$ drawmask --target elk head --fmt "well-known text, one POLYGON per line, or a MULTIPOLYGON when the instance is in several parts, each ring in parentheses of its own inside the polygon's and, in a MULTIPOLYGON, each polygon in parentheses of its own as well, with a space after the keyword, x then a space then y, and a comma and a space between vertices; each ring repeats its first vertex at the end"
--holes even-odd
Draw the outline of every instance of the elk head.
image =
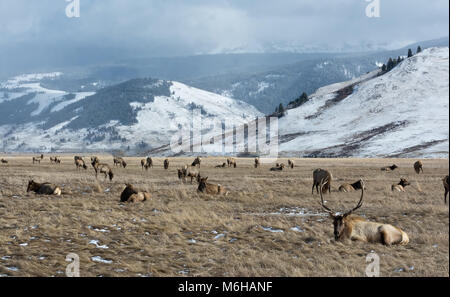
POLYGON ((324 211, 328 213, 333 220, 334 230, 334 236, 336 241, 342 238, 345 233, 346 227, 346 218, 350 215, 356 210, 362 206, 364 191, 365 187, 364 182, 361 178, 360 181, 362 186, 361 189, 361 197, 357 205, 353 209, 345 211, 344 213, 336 212, 333 211, 324 204, 323 195, 323 187, 327 182, 329 178, 323 178, 320 183, 320 191, 321 205, 324 211))

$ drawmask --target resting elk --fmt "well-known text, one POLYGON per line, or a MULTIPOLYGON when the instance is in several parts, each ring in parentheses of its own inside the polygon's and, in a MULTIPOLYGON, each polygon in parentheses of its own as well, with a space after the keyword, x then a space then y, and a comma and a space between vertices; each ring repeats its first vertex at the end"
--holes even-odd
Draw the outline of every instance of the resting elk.
POLYGON ((28 192, 33 191, 37 194, 44 195, 55 195, 60 196, 62 192, 60 188, 58 186, 48 183, 39 183, 35 182, 31 179, 28 184, 27 191, 28 192))
MULTIPOLYGON (((353 215, 351 214, 362 206, 364 194, 364 187, 361 188, 361 197, 356 207, 341 214, 340 212, 336 213, 334 212, 324 204, 322 189, 324 185, 324 182, 327 182, 326 178, 320 182, 320 189, 321 205, 324 211, 328 213, 333 220, 334 230, 334 236, 336 241, 341 241, 345 239, 370 243, 381 243, 388 246, 397 244, 400 245, 405 245, 409 243, 409 238, 407 234, 400 229, 389 224, 367 221, 361 217, 353 215)), ((361 179, 362 185, 364 183, 361 179)))
POLYGON ((393 171, 398 168, 398 166, 394 164, 391 166, 383 167, 382 166, 381 171, 393 171))
POLYGON ((357 190, 362 189, 363 186, 365 191, 367 189, 364 183, 363 185, 361 178, 360 180, 352 184, 348 184, 348 183, 343 184, 339 187, 339 191, 342 192, 351 192, 357 190))
POLYGON ((146 191, 141 191, 137 190, 130 184, 126 184, 126 188, 122 191, 120 199, 121 202, 128 202, 132 203, 139 202, 143 202, 149 200, 151 197, 150 193, 146 191))
POLYGON ((199 192, 208 194, 213 195, 228 195, 229 193, 222 185, 218 184, 219 185, 207 183, 208 176, 203 178, 200 178, 199 182, 198 191, 199 192))
POLYGON ((398 184, 394 184, 391 186, 391 190, 394 191, 405 192, 405 190, 404 188, 410 184, 405 178, 401 178, 400 182, 398 184))

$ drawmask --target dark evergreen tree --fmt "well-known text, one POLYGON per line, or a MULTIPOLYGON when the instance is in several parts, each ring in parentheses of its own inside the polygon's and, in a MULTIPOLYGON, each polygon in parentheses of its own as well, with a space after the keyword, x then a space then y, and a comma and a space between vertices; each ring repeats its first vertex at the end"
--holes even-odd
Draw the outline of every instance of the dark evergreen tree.
POLYGON ((381 68, 382 71, 386 71, 387 69, 386 64, 383 64, 381 68))
POLYGON ((394 67, 392 58, 389 58, 387 65, 387 71, 389 71, 393 69, 393 67, 394 67))
POLYGON ((400 64, 402 61, 401 57, 399 56, 398 55, 397 64, 400 64))
POLYGON ((416 53, 418 53, 422 52, 422 50, 420 46, 420 44, 417 49, 416 53))
POLYGON ((412 57, 413 55, 412 50, 410 49, 408 49, 408 58, 412 57))

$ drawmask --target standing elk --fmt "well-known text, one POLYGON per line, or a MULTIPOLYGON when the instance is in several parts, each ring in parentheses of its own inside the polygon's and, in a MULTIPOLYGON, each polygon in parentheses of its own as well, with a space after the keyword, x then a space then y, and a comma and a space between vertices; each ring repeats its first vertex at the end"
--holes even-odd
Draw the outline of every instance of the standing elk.
POLYGON ((114 176, 114 175, 112 170, 108 164, 100 163, 96 163, 94 168, 96 179, 98 175, 98 173, 100 173, 104 174, 105 179, 109 176, 111 182, 114 176))
POLYGON ((56 157, 50 157, 50 162, 52 163, 59 164, 61 163, 61 159, 59 157, 55 156, 56 157))
POLYGON ((207 183, 208 176, 203 178, 200 178, 198 189, 198 192, 205 193, 211 195, 228 195, 229 193, 222 185, 218 184, 213 184, 207 183))
POLYGON ((260 158, 258 157, 256 157, 254 161, 254 167, 257 168, 260 166, 260 158))
POLYGON ((32 160, 33 164, 37 163, 41 164, 40 163, 43 158, 43 155, 42 155, 38 157, 32 157, 32 160))
POLYGON ((449 189, 450 180, 449 179, 449 175, 448 175, 443 179, 444 191, 445 189, 444 199, 445 205, 447 202, 447 195, 450 190, 449 189))
POLYGON ((49 183, 39 183, 35 182, 31 179, 28 184, 27 191, 28 192, 32 191, 36 193, 36 194, 45 195, 56 195, 60 196, 62 192, 60 188, 59 187, 49 183))
POLYGON ((85 169, 86 171, 87 167, 83 159, 82 158, 79 158, 75 159, 75 164, 78 171, 81 168, 85 169))
POLYGON ((96 164, 100 163, 100 161, 98 157, 96 156, 91 156, 91 164, 95 171, 96 164))
POLYGON ((113 157, 114 166, 123 166, 121 167, 126 168, 127 164, 122 157, 113 157))
MULTIPOLYGON (((323 191, 324 181, 327 182, 326 178, 321 180, 320 185, 320 191, 321 205, 324 211, 328 213, 333 220, 335 241, 340 241, 345 239, 349 239, 353 241, 359 241, 369 243, 380 243, 389 246, 396 244, 403 245, 407 245, 409 242, 409 237, 405 232, 398 228, 388 224, 366 221, 364 218, 357 216, 351 214, 362 206, 364 194, 364 185, 361 189, 361 196, 357 205, 352 209, 344 212, 343 214, 334 212, 324 204, 323 195, 323 191)), ((364 184, 362 180, 359 181, 364 184)))
POLYGON ((383 167, 382 166, 381 171, 393 171, 398 168, 398 166, 394 164, 391 166, 383 167))
POLYGON ((201 159, 200 157, 196 157, 196 158, 191 165, 191 166, 196 167, 194 166, 198 165, 199 169, 201 164, 201 159))
POLYGON ((227 161, 228 167, 232 167, 236 168, 237 167, 237 163, 235 159, 236 158, 227 158, 227 161))
POLYGON ((360 180, 352 184, 348 184, 348 183, 343 184, 339 187, 339 191, 342 192, 350 192, 361 189, 364 187, 364 190, 368 189, 366 188, 364 182, 363 184, 361 178, 360 180))
POLYGON ((405 192, 405 190, 404 188, 410 184, 405 178, 401 178, 400 182, 398 184, 394 184, 391 186, 391 190, 394 191, 405 192))
POLYGON ((321 181, 325 179, 327 181, 324 186, 325 192, 327 192, 331 193, 331 183, 333 179, 332 173, 328 171, 320 168, 313 171, 313 178, 312 195, 314 192, 314 187, 316 187, 316 192, 319 193, 319 186, 321 181))
POLYGON ((414 163, 414 169, 417 174, 420 174, 421 171, 423 174, 423 165, 421 161, 420 160, 414 163))
POLYGON ((165 159, 164 162, 164 168, 166 171, 169 167, 169 159, 165 159))
POLYGON ((288 167, 292 169, 294 168, 294 161, 292 160, 288 160, 288 167))
POLYGON ((151 194, 146 191, 141 191, 137 190, 130 184, 126 184, 126 185, 125 189, 121 192, 120 202, 128 202, 132 203, 139 202, 143 202, 148 200, 151 198, 151 194))
POLYGON ((198 179, 198 178, 200 175, 199 171, 194 167, 191 167, 185 166, 181 169, 178 169, 178 178, 183 180, 184 184, 186 182, 186 178, 190 178, 191 180, 191 184, 192 184, 194 179, 198 179))

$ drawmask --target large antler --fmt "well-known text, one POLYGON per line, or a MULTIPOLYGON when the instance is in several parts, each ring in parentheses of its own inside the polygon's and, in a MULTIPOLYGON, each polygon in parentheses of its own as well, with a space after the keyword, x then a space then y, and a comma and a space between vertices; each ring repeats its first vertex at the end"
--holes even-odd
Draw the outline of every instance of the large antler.
POLYGON ((360 180, 361 184, 361 196, 359 201, 356 207, 351 210, 348 211, 344 213, 344 217, 349 215, 356 210, 362 206, 364 191, 364 182, 361 178, 360 180))
POLYGON ((330 214, 334 214, 334 213, 331 209, 326 206, 325 206, 323 198, 323 187, 328 181, 328 177, 322 179, 319 186, 320 190, 321 205, 324 210, 328 213, 330 214))

